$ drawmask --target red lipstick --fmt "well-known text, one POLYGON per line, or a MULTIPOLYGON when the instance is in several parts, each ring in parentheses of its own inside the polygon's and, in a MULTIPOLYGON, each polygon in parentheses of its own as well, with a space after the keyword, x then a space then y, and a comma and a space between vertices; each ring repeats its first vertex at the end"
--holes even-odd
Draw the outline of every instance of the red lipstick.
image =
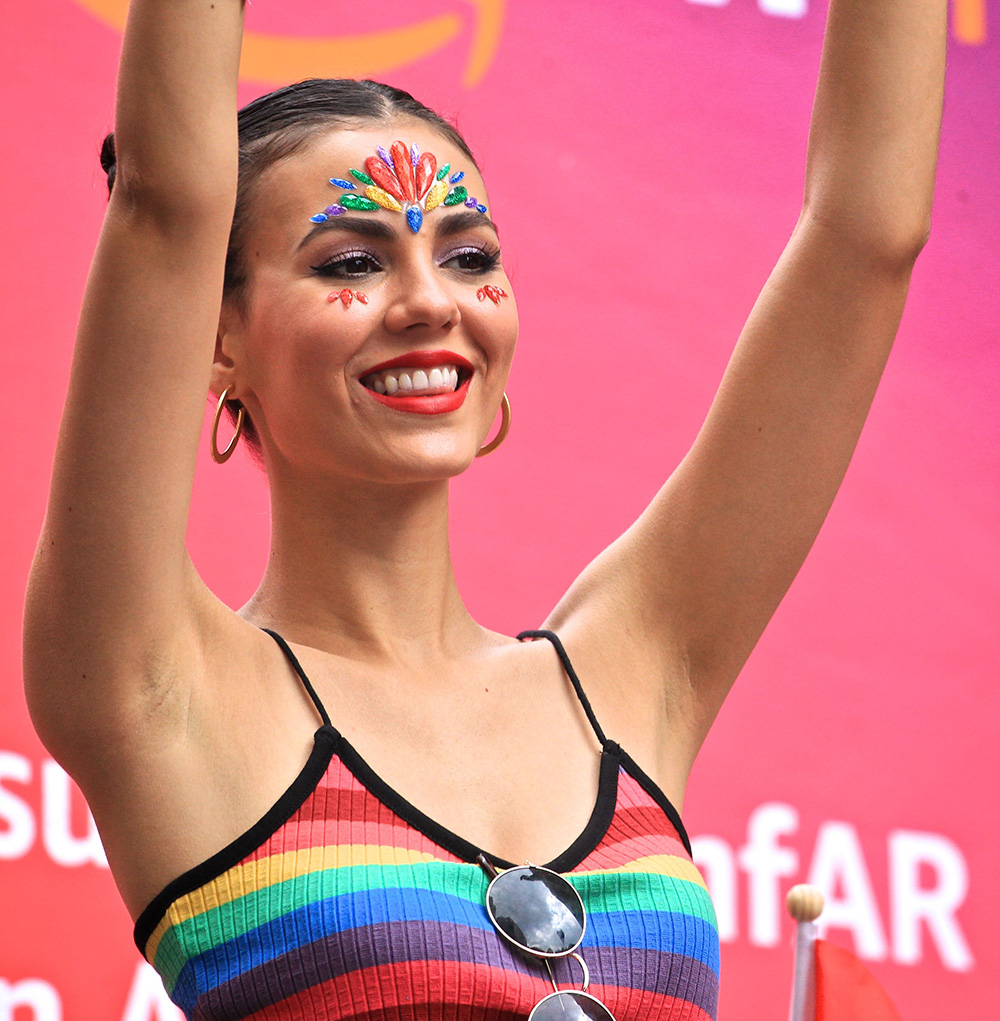
POLYGON ((445 350, 434 351, 418 350, 400 356, 378 364, 368 369, 362 374, 362 378, 373 373, 387 369, 399 367, 430 368, 446 364, 452 364, 471 373, 474 369, 473 365, 465 358, 453 352, 445 350))

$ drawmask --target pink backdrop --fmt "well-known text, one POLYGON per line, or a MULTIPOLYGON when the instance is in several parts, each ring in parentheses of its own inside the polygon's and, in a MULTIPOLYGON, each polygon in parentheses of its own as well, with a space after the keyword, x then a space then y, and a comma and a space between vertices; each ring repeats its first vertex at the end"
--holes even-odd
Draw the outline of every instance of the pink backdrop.
MULTIPOLYGON (((454 117, 481 157, 522 313, 522 339, 511 382, 514 428, 503 449, 455 484, 455 555, 469 606, 487 625, 510 632, 537 624, 583 565, 635 518, 692 441, 748 310, 789 235, 800 204, 807 127, 826 7, 806 0, 602 0, 384 0, 376 12, 315 0, 256 0, 250 11, 256 79, 243 82, 243 101, 263 91, 289 36, 334 40, 315 60, 337 60, 336 39, 358 33, 363 65, 454 117), (426 21, 424 40, 367 40, 368 33, 426 21)), ((721 1017, 735 1021, 779 1021, 787 1012, 790 927, 778 905, 788 885, 810 877, 831 890, 831 936, 867 958, 908 1021, 997 1015, 1000 997, 997 777, 998 547, 998 279, 1000 60, 982 0, 956 0, 950 49, 946 109, 931 243, 919 261, 894 356, 847 480, 814 551, 753 657, 697 764, 684 813, 718 905, 724 941, 721 1017)), ((0 1021, 166 1021, 175 1017, 142 969, 82 801, 34 738, 20 694, 19 631, 24 580, 41 519, 81 288, 106 200, 95 153, 112 116, 120 0, 35 0, 5 6, 3 210, 11 231, 0 255, 6 299, 0 304, 4 481, 0 607, 0 1021)), ((223 467, 199 465, 189 542, 207 582, 236 606, 254 589, 268 533, 265 486, 242 455, 223 467)), ((137 381, 156 400, 156 380, 137 381)))

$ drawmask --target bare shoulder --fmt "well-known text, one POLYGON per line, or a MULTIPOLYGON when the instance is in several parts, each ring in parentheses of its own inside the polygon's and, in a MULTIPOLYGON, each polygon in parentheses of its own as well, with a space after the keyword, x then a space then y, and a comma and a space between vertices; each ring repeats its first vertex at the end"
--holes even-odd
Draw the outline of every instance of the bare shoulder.
POLYGON ((64 723, 53 752, 81 786, 98 826, 117 885, 134 918, 169 881, 205 860, 243 833, 274 804, 305 763, 317 722, 306 699, 295 696, 296 678, 274 640, 219 602, 201 607, 205 617, 199 630, 168 647, 149 649, 146 658, 144 684, 158 694, 99 707, 87 706, 69 734, 64 723))
POLYGON ((170 618, 151 628, 125 626, 107 631, 86 627, 70 616, 56 622, 36 614, 29 620, 25 636, 25 688, 33 721, 45 746, 83 786, 127 766, 130 758, 140 761, 154 749, 172 748, 188 753, 193 742, 208 738, 199 720, 210 718, 220 703, 253 685, 271 641, 216 598, 195 576, 186 599, 180 600, 170 618))

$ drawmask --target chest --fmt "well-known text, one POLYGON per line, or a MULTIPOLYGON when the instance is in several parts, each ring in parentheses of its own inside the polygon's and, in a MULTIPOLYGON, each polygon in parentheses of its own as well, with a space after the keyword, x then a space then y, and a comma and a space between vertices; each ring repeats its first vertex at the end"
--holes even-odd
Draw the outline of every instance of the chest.
MULTIPOLYGON (((445 832, 375 788, 342 739, 318 781, 295 811, 270 836, 213 879, 175 900, 151 933, 146 950, 176 1002, 192 1016, 230 1020, 249 1016, 292 1017, 308 1002, 311 1017, 390 1016, 425 1019, 451 1016, 460 1005, 463 1016, 522 1017, 551 989, 544 967, 511 951, 493 929, 484 910, 486 876, 463 857, 469 850, 458 836, 445 832)), ((571 880, 580 892, 587 910, 587 930, 581 952, 591 971, 591 990, 608 1004, 618 1021, 634 1018, 714 1017, 719 953, 711 904, 670 820, 612 754, 603 760, 613 766, 613 808, 604 825, 573 851, 571 880)), ((558 981, 580 988, 575 962, 561 961, 555 966, 558 981)))
MULTIPOLYGON (((550 651, 543 647, 534 652, 539 663, 511 670, 509 664, 447 679, 434 686, 379 676, 320 676, 315 681, 337 729, 357 752, 357 766, 374 786, 382 784, 452 832, 511 861, 549 861, 567 847, 586 826, 598 797, 602 748, 572 688, 550 651)), ((267 733, 250 743, 255 750, 270 747, 267 733)), ((270 756, 256 754, 257 763, 270 763, 270 756)), ((274 741, 274 755, 281 754, 281 740, 274 741)), ((247 768, 256 766, 252 755, 247 768)))

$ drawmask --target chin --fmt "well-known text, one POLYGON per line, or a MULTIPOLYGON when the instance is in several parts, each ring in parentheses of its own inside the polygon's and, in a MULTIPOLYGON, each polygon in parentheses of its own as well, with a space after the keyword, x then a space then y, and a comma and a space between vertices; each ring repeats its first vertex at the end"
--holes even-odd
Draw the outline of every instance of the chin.
POLYGON ((409 444, 401 444, 389 451, 383 451, 383 456, 369 462, 369 470, 366 475, 376 481, 402 484, 446 481, 465 472, 475 459, 476 449, 475 445, 455 437, 426 437, 409 444))

